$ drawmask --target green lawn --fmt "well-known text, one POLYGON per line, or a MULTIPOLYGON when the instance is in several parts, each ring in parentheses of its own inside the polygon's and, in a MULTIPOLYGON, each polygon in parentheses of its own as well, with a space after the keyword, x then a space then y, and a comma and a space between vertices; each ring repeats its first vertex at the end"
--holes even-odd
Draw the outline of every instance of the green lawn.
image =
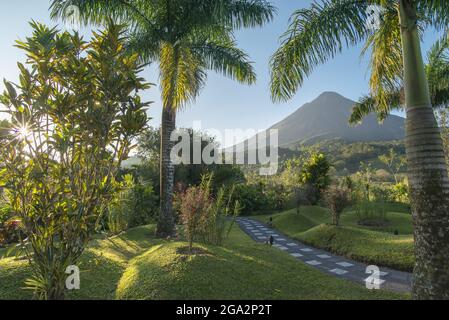
MULTIPOLYGON (((380 266, 389 267, 405 271, 412 271, 414 263, 413 245, 412 224, 410 214, 398 212, 388 212, 387 217, 389 224, 382 227, 366 227, 357 225, 357 218, 354 211, 344 212, 341 219, 341 227, 329 226, 331 219, 327 209, 309 206, 301 208, 299 216, 294 209, 285 212, 272 215, 275 228, 288 235, 301 241, 316 247, 328 250, 355 260, 380 266), (399 231, 399 235, 394 235, 394 230, 399 231)), ((258 216, 254 218, 264 222, 268 221, 269 216, 258 216)))
MULTIPOLYGON (((230 238, 224 247, 207 246, 201 245, 204 253, 192 256, 179 253, 179 249, 187 245, 183 242, 157 240, 153 238, 154 227, 148 226, 134 229, 121 236, 112 239, 94 240, 82 258, 81 290, 69 294, 68 299, 261 299, 400 299, 408 296, 382 291, 368 291, 363 286, 327 275, 300 262, 283 252, 254 242, 237 227, 232 230, 230 238)), ((27 276, 28 267, 26 261, 17 261, 12 258, 0 259, 0 299, 30 299, 32 294, 21 289, 24 280, 27 276)))

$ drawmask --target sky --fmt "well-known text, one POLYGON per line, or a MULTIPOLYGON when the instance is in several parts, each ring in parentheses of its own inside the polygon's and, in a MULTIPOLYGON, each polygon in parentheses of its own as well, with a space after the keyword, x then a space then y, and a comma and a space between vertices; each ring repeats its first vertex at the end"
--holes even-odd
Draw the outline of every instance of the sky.
MULTIPOLYGON (((177 123, 179 127, 192 127, 195 122, 201 121, 201 127, 205 132, 214 129, 222 132, 226 129, 245 129, 264 130, 288 116, 304 104, 313 100, 324 91, 335 91, 348 98, 356 100, 368 91, 367 59, 360 56, 361 46, 355 47, 345 50, 327 63, 316 68, 292 100, 284 103, 273 103, 270 98, 269 83, 269 59, 280 45, 279 38, 287 29, 289 16, 297 9, 309 6, 312 0, 270 0, 278 9, 274 21, 262 28, 238 30, 235 34, 239 47, 248 53, 257 73, 258 81, 254 86, 242 85, 213 72, 209 73, 207 83, 197 100, 179 113, 177 123)), ((13 46, 15 40, 24 38, 30 34, 29 20, 33 20, 53 26, 58 24, 62 28, 60 21, 52 21, 49 16, 49 0, 15 0, 13 1, 0 1, 0 79, 16 81, 18 77, 17 61, 24 61, 24 54, 13 46)), ((160 121, 161 107, 160 91, 158 85, 159 76, 156 65, 147 68, 142 75, 149 82, 157 84, 142 95, 145 100, 154 102, 149 109, 150 124, 157 127, 160 121)), ((424 36, 423 51, 427 51, 439 36, 430 31, 424 36)), ((82 27, 81 32, 88 35, 90 30, 82 27)), ((0 90, 3 91, 3 81, 0 82, 0 90)), ((0 112, 0 118, 4 116, 0 112)))

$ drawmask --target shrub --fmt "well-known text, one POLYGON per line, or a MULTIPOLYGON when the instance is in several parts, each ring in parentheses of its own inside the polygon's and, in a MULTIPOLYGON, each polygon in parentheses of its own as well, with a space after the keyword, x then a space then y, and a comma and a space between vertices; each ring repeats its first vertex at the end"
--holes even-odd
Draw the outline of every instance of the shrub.
POLYGON ((0 203, 0 227, 2 227, 4 223, 10 219, 13 215, 13 213, 12 208, 8 205, 1 205, 0 203))
POLYGON ((143 225, 150 223, 157 210, 157 198, 154 194, 153 188, 151 184, 147 184, 135 183, 132 175, 125 175, 119 191, 109 205, 107 215, 107 228, 110 233, 117 234, 131 228, 143 225))
POLYGON ((341 214, 346 207, 350 204, 350 193, 348 189, 335 186, 330 186, 324 193, 324 200, 330 210, 332 217, 332 224, 338 227, 339 223, 341 214))
POLYGON ((198 240, 204 243, 221 246, 229 234, 235 222, 235 218, 240 212, 240 207, 239 202, 234 200, 234 193, 235 187, 231 187, 229 190, 224 187, 220 188, 215 199, 211 193, 212 187, 213 174, 202 176, 202 182, 200 186, 193 186, 178 194, 175 199, 175 207, 179 210, 181 221, 184 227, 184 233, 189 243, 189 251, 192 251, 193 242, 198 240))
POLYGON ((128 223, 130 228, 132 228, 148 224, 152 222, 157 213, 159 203, 152 184, 148 183, 138 183, 134 185, 131 191, 132 205, 133 210, 129 218, 128 223))
POLYGON ((359 200, 355 206, 357 219, 358 219, 358 224, 368 226, 380 226, 384 225, 389 222, 386 217, 386 210, 384 202, 376 202, 364 199, 365 200, 359 200))
POLYGON ((224 188, 221 188, 218 193, 217 198, 213 200, 212 205, 202 221, 202 229, 201 236, 203 242, 214 245, 221 246, 228 236, 235 222, 236 217, 240 214, 241 209, 238 201, 234 201, 233 197, 234 191, 234 187, 229 191, 224 188), (229 222, 228 228, 226 227, 229 222))
POLYGON ((202 186, 194 186, 187 189, 184 194, 182 194, 179 200, 179 208, 180 216, 184 229, 184 234, 189 244, 189 250, 191 253, 194 241, 201 233, 201 224, 207 219, 207 215, 213 206, 209 191, 202 186))
POLYGON ((269 210, 273 208, 273 206, 268 197, 266 193, 264 193, 264 188, 262 184, 239 184, 235 186, 234 195, 235 200, 239 202, 241 206, 241 208, 246 214, 250 214, 260 210, 269 210))
POLYGON ((268 185, 265 188, 264 194, 267 200, 268 206, 267 210, 268 209, 274 209, 280 211, 281 211, 285 210, 290 196, 288 190, 281 184, 277 183, 273 183, 268 185))
POLYGON ((112 200, 108 205, 107 216, 107 226, 109 233, 114 234, 118 234, 128 229, 129 221, 133 211, 132 197, 131 196, 134 183, 130 175, 126 175, 123 183, 120 184, 120 190, 116 192, 115 196, 112 200))
POLYGON ((410 203, 409 199, 408 188, 408 184, 405 182, 400 182, 390 187, 390 193, 391 201, 403 203, 408 204, 410 203))

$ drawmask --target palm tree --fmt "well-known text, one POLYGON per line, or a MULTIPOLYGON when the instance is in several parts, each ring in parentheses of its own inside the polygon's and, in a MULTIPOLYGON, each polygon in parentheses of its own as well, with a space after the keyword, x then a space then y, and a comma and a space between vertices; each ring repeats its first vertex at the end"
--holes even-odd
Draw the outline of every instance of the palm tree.
POLYGON ((421 32, 427 27, 432 27, 442 30, 449 22, 449 2, 444 0, 325 0, 311 4, 310 8, 296 11, 292 17, 290 27, 283 37, 283 43, 272 58, 271 64, 272 74, 271 89, 274 100, 286 100, 292 97, 316 66, 325 62, 347 47, 366 41, 365 50, 371 50, 371 62, 370 95, 376 100, 375 104, 380 112, 387 106, 391 98, 389 94, 397 91, 398 86, 403 86, 407 116, 406 125, 406 144, 410 190, 414 228, 416 265, 414 269, 413 296, 417 299, 438 299, 449 298, 449 203, 449 181, 440 132, 433 112, 426 74, 421 51, 420 38, 421 32), (384 10, 383 18, 378 29, 372 31, 367 26, 369 5, 381 5, 384 10))
POLYGON ((51 7, 53 17, 67 18, 66 13, 71 6, 78 6, 81 23, 101 23, 110 18, 128 23, 131 36, 130 48, 138 54, 144 62, 158 61, 159 65, 163 107, 161 127, 161 147, 160 184, 161 210, 156 234, 162 237, 173 235, 175 223, 172 204, 174 177, 174 167, 170 154, 174 143, 169 139, 176 126, 176 114, 179 109, 194 101, 205 83, 207 70, 213 70, 242 83, 253 84, 257 78, 247 55, 236 46, 232 31, 237 28, 262 26, 273 18, 275 8, 265 0, 129 0, 53 0, 51 7))
MULTIPOLYGON (((449 32, 435 43, 427 54, 427 64, 425 68, 428 81, 432 105, 436 109, 446 108, 449 107, 449 32)), ((404 110, 404 96, 403 85, 394 92, 390 92, 386 95, 388 103, 384 106, 380 106, 375 103, 379 100, 369 95, 363 96, 355 105, 349 120, 350 124, 356 125, 362 122, 365 117, 371 113, 375 113, 380 123, 394 110, 404 110)))

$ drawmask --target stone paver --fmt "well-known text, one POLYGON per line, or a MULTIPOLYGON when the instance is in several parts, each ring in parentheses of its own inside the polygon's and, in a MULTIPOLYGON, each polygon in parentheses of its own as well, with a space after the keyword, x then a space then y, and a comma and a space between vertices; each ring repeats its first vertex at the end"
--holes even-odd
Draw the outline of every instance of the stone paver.
POLYGON ((364 285, 368 282, 379 285, 381 289, 386 289, 398 292, 411 292, 411 274, 387 268, 380 268, 380 279, 374 279, 366 272, 368 265, 345 258, 320 249, 310 247, 276 231, 264 224, 250 218, 239 217, 237 221, 241 228, 245 232, 254 240, 260 243, 266 243, 270 236, 273 236, 274 242, 274 247, 287 253, 310 266, 328 274, 364 285))

